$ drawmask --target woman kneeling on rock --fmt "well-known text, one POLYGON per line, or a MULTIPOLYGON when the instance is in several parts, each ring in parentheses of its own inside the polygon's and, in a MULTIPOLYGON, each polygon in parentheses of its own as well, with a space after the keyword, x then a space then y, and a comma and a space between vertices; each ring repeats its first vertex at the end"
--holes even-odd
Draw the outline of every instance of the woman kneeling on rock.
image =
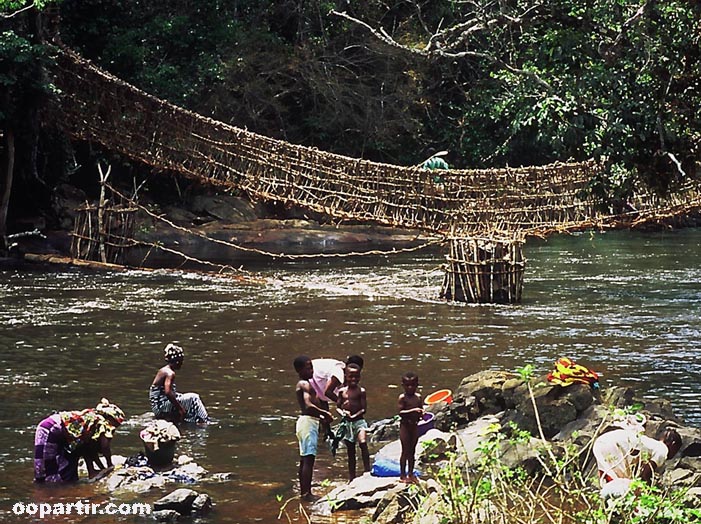
POLYGON ((174 344, 168 344, 163 352, 167 365, 158 370, 149 391, 149 399, 152 410, 156 418, 163 419, 176 423, 183 422, 208 423, 209 417, 206 408, 197 393, 189 393, 181 394, 176 391, 175 379, 176 371, 182 368, 184 360, 184 352, 182 348, 174 344))

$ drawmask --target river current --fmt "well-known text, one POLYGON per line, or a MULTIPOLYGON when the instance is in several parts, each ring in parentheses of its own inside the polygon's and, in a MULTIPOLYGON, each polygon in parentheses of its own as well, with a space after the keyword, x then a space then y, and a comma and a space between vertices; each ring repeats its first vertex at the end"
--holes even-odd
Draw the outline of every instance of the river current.
MULTIPOLYGON (((384 257, 276 263, 248 268, 262 281, 253 284, 183 272, 0 271, 0 385, 2 390, 0 409, 0 521, 30 522, 29 517, 15 517, 10 510, 15 503, 86 499, 103 503, 111 498, 93 483, 54 488, 32 484, 33 435, 36 424, 55 410, 91 408, 104 396, 119 404, 131 419, 119 429, 113 443, 113 453, 130 456, 141 449, 137 416, 149 411, 147 391, 169 341, 184 346, 187 360, 177 375, 178 391, 199 391, 216 423, 204 428, 186 428, 179 449, 213 472, 231 472, 231 480, 194 486, 212 497, 216 506, 210 521, 223 523, 278 522, 279 502, 295 495, 298 453, 294 430, 296 415, 294 357, 301 354, 342 359, 351 354, 363 354, 366 363, 361 384, 367 389, 369 421, 394 415, 401 374, 410 369, 419 373, 423 393, 457 387, 462 377, 485 369, 513 370, 531 363, 543 375, 560 355, 569 357, 600 372, 603 386, 632 385, 642 397, 666 397, 689 425, 701 426, 698 398, 701 393, 701 229, 650 233, 612 232, 529 240, 523 252, 528 260, 523 303, 515 306, 477 306, 446 303, 437 298, 442 278, 441 253, 416 253, 384 257)), ((322 449, 317 460, 315 482, 343 480, 346 470, 344 453, 335 458, 322 449)), ((114 501, 153 502, 167 491, 115 496, 114 501)), ((85 519, 97 522, 132 522, 133 517, 98 517, 85 519)), ((75 522, 67 517, 55 517, 52 522, 75 522)))

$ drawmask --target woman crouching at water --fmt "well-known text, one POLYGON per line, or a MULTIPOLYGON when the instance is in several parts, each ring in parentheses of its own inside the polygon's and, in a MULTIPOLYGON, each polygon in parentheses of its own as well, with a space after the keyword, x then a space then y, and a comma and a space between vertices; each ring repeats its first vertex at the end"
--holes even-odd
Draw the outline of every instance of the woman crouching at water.
POLYGON ((123 410, 103 398, 96 408, 79 411, 67 411, 56 413, 44 419, 37 427, 35 435, 34 454, 34 480, 38 483, 74 482, 79 480, 78 463, 80 457, 84 457, 88 471, 89 478, 94 478, 102 469, 107 471, 112 468, 111 453, 111 442, 115 430, 125 419, 123 410), (99 454, 104 456, 106 463, 106 469, 102 464, 99 454))
POLYGON ((181 394, 176 391, 175 379, 176 371, 182 368, 184 360, 184 352, 182 348, 174 344, 168 344, 163 352, 167 365, 159 369, 150 388, 149 399, 152 410, 156 418, 164 419, 176 423, 182 422, 191 423, 206 423, 210 421, 206 408, 197 393, 189 393, 181 394))

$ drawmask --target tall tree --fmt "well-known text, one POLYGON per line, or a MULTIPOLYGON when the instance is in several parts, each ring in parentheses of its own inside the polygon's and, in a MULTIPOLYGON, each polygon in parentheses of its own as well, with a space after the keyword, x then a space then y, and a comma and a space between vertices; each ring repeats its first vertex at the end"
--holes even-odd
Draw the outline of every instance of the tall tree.
MULTIPOLYGON (((345 11, 334 10, 333 15, 361 27, 388 50, 401 51, 416 61, 452 65, 464 87, 464 99, 448 106, 439 101, 456 124, 454 131, 442 128, 445 138, 474 164, 534 163, 592 156, 606 157, 630 173, 637 173, 651 186, 664 189, 694 175, 701 155, 699 108, 701 102, 699 46, 701 3, 675 0, 640 0, 628 2, 604 0, 535 2, 519 0, 504 2, 481 0, 458 2, 428 0, 405 3, 400 24, 396 17, 372 18, 354 4, 345 11), (459 69, 472 71, 467 79, 459 69)), ((388 4, 387 13, 394 12, 401 3, 388 4)))
POLYGON ((22 151, 23 162, 22 169, 36 176, 36 152, 39 121, 38 108, 47 95, 51 92, 51 86, 46 77, 44 69, 50 61, 46 47, 40 43, 41 23, 38 11, 51 2, 42 2, 2 1, 0 5, 0 13, 2 24, 0 35, 0 131, 2 137, 2 151, 0 167, 0 252, 7 252, 7 220, 17 164, 18 148, 22 151))

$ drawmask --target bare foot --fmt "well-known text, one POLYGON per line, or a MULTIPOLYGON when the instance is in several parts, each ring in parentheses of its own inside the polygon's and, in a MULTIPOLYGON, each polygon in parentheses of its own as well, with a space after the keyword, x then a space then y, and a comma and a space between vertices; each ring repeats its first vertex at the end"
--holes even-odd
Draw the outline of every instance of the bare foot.
POLYGON ((321 497, 316 495, 313 495, 312 493, 308 493, 306 494, 301 496, 302 499, 307 502, 315 502, 321 499, 321 497))
POLYGON ((413 475, 410 475, 408 478, 408 483, 415 484, 419 484, 419 481, 417 477, 413 475))

